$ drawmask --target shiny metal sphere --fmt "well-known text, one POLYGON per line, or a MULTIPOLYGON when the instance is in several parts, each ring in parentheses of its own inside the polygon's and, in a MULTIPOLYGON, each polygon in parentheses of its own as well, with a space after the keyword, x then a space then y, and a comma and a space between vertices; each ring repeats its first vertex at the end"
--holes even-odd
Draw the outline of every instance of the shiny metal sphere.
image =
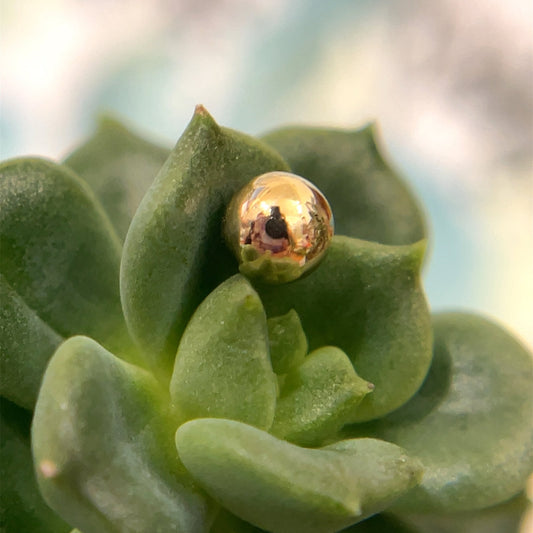
POLYGON ((282 283, 292 281, 313 269, 323 258, 333 235, 333 218, 331 209, 324 195, 311 183, 302 177, 286 172, 277 171, 264 174, 255 178, 235 195, 227 209, 224 227, 225 239, 239 261, 241 273, 251 278, 257 278, 268 283, 282 283))

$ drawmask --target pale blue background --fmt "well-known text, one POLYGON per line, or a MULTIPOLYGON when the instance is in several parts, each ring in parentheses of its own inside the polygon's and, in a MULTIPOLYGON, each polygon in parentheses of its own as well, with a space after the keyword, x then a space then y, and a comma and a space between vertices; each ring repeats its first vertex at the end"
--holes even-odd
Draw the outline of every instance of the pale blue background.
POLYGON ((471 2, 456 0, 371 1, 273 0, 176 1, 42 0, 27 2, 2 0, 0 24, 0 65, 1 71, 0 146, 2 158, 31 153, 59 158, 92 130, 96 111, 111 110, 154 139, 172 145, 185 127, 196 103, 203 103, 220 123, 255 134, 288 122, 356 127, 373 118, 380 122, 385 149, 425 202, 432 225, 431 257, 425 275, 428 296, 433 309, 462 308, 484 312, 505 323, 529 343, 533 343, 533 314, 532 103, 532 5, 522 0, 471 2))

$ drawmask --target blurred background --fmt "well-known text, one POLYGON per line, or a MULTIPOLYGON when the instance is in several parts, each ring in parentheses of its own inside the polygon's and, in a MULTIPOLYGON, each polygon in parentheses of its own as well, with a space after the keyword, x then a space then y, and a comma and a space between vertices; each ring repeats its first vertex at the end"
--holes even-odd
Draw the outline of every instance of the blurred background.
POLYGON ((172 146, 186 126, 197 103, 203 103, 219 123, 254 135, 289 122, 355 128, 374 118, 379 122, 386 151, 427 206, 432 228, 431 257, 425 272, 426 289, 433 309, 472 309, 499 319, 533 347, 533 4, 527 0, 439 0, 358 0, 114 0, 1 0, 0 25, 0 150, 2 158, 31 153, 59 159, 93 131, 95 114, 103 110, 112 111, 150 139, 172 146))

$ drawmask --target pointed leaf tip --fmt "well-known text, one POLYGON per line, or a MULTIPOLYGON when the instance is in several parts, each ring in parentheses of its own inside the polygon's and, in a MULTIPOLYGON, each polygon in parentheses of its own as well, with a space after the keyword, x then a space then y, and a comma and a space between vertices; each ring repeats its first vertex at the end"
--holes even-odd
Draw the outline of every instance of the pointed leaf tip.
POLYGON ((180 457, 189 471, 214 499, 240 518, 260 528, 277 533, 329 533, 337 531, 386 508, 390 503, 417 483, 421 470, 418 461, 408 458, 402 449, 387 442, 370 439, 344 441, 319 449, 303 448, 276 438, 268 433, 239 422, 220 419, 205 418, 190 421, 180 427, 176 434, 176 443, 180 457))
POLYGON ((246 135, 218 126, 206 110, 200 106, 141 203, 132 221, 124 246, 121 269, 121 294, 124 312, 130 331, 145 354, 150 365, 167 377, 171 372, 179 339, 191 315, 202 300, 219 284, 237 271, 235 260, 221 238, 222 221, 225 210, 233 195, 253 177, 269 171, 288 168, 281 156, 268 146, 246 135))
POLYGON ((214 118, 202 104, 198 104, 195 108, 192 119, 191 120, 189 126, 193 126, 195 124, 201 124, 206 126, 213 131, 220 132, 221 128, 214 118))
POLYGON ((203 104, 197 104, 195 108, 195 114, 200 115, 207 116, 211 116, 210 114, 204 106, 203 104))

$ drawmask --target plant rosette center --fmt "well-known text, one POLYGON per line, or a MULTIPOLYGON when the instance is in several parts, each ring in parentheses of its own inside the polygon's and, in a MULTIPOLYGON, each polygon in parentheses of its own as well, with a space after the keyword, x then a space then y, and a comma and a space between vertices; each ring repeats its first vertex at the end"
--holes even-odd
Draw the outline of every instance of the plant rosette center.
POLYGON ((428 235, 423 213, 411 191, 380 154, 374 125, 352 131, 311 128, 283 128, 257 139, 221 126, 200 106, 172 151, 145 141, 113 119, 103 117, 94 136, 61 163, 39 158, 15 158, 0 165, 0 325, 2 445, 2 527, 9 531, 108 533, 124 532, 231 533, 315 533, 391 531, 427 533, 436 523, 457 532, 486 517, 514 525, 525 505, 522 493, 533 463, 533 365, 530 353, 503 327, 471 313, 431 313, 420 281, 428 235))

